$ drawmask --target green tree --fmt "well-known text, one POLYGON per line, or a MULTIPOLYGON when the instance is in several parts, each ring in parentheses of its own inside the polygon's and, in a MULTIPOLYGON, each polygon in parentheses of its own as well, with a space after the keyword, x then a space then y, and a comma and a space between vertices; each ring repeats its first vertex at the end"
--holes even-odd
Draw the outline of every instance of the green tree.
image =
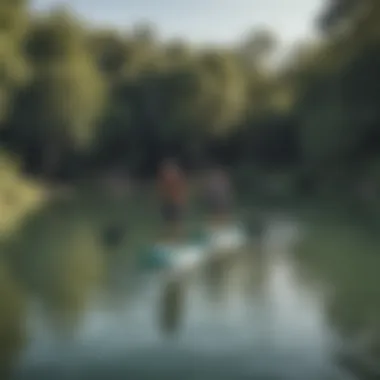
POLYGON ((27 54, 33 69, 33 79, 31 83, 19 97, 19 109, 14 114, 13 125, 20 137, 27 140, 32 133, 40 142, 44 153, 43 162, 45 174, 49 176, 55 173, 60 162, 63 150, 69 146, 80 151, 89 146, 96 131, 98 118, 102 115, 102 108, 105 97, 103 84, 98 71, 85 47, 85 35, 81 28, 69 14, 58 10, 46 18, 38 21, 31 27, 27 42, 27 54))
POLYGON ((325 39, 310 53, 296 56, 298 61, 292 73, 294 81, 298 82, 298 94, 297 111, 300 121, 299 137, 304 159, 312 165, 319 165, 334 162, 347 162, 364 147, 368 139, 374 135, 379 114, 376 100, 379 95, 378 81, 379 53, 378 47, 380 12, 377 3, 369 0, 364 2, 346 1, 329 2, 329 6, 323 16, 322 29, 327 33, 325 39), (366 8, 361 7, 365 2, 366 8))
POLYGON ((22 41, 27 28, 28 19, 27 18, 27 2, 22 0, 8 1, 10 0, 1 0, 0 3, 0 123, 8 116, 10 107, 12 106, 12 99, 17 89, 24 84, 28 77, 28 69, 21 50, 22 41))

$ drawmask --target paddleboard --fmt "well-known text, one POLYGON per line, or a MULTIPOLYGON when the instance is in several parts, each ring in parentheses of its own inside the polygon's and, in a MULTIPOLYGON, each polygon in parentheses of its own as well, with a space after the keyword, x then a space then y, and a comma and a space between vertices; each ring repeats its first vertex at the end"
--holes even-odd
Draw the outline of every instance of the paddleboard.
POLYGON ((208 233, 209 239, 208 246, 211 251, 229 251, 237 249, 244 245, 248 242, 248 238, 243 228, 239 225, 234 225, 230 226, 209 229, 208 233))
POLYGON ((143 264, 145 268, 150 268, 161 269, 165 268, 178 269, 190 269, 200 264, 215 255, 238 252, 237 251, 248 242, 248 238, 243 228, 239 225, 234 225, 215 228, 206 228, 200 235, 199 233, 188 242, 181 244, 156 244, 149 248, 143 255, 143 264))

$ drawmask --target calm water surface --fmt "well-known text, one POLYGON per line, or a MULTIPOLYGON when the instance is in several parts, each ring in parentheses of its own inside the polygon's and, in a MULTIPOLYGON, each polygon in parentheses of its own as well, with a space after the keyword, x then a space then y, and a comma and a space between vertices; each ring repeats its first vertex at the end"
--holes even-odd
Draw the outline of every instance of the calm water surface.
MULTIPOLYGON (((331 278, 342 278, 329 261, 327 266, 333 275, 328 277, 322 260, 308 260, 309 254, 296 255, 294 245, 294 238, 312 241, 303 233, 307 228, 295 228, 294 222, 272 220, 260 244, 256 242, 245 251, 225 261, 212 264, 176 282, 170 282, 158 273, 149 273, 137 268, 135 254, 140 244, 149 242, 154 230, 144 218, 129 226, 128 236, 120 247, 108 250, 102 246, 99 232, 108 222, 96 218, 92 212, 87 215, 76 206, 47 212, 29 223, 22 236, 11 248, 13 274, 21 286, 25 307, 21 318, 24 337, 13 357, 12 378, 16 380, 41 379, 164 379, 309 379, 347 379, 352 378, 338 368, 334 352, 337 334, 342 333, 347 309, 344 302, 337 307, 337 287, 341 287, 343 295, 350 280, 334 283, 331 278)), ((316 242, 311 242, 314 251, 320 249, 316 242)), ((355 310, 355 305, 351 304, 347 310, 355 310)), ((355 261, 344 264, 355 267, 355 261)))

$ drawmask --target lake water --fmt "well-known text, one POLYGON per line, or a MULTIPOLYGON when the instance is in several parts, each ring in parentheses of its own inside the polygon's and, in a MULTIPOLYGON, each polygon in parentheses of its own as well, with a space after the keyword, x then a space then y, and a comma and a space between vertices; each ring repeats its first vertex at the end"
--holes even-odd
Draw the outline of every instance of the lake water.
POLYGON ((16 242, 6 249, 13 275, 3 281, 6 286, 1 307, 9 311, 0 323, 3 345, 4 363, 11 363, 11 378, 15 380, 44 379, 195 379, 293 379, 351 379, 350 375, 336 361, 337 336, 377 326, 380 302, 375 303, 378 286, 376 245, 358 233, 358 228, 323 223, 307 224, 298 219, 270 218, 260 240, 256 239, 248 248, 224 261, 211 264, 175 282, 159 273, 145 271, 137 266, 136 257, 141 246, 153 240, 157 219, 153 212, 149 218, 132 211, 124 221, 121 204, 104 218, 106 206, 102 209, 71 204, 45 211, 28 221, 16 242), (128 226, 128 232, 122 244, 111 249, 102 244, 102 230, 112 219, 128 226))

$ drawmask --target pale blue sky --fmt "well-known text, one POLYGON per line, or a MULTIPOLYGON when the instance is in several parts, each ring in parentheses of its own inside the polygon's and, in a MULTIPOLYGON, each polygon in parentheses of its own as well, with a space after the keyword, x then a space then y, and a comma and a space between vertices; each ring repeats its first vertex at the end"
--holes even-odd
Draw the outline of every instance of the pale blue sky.
POLYGON ((107 25, 113 25, 119 28, 127 29, 141 21, 149 21, 155 24, 163 38, 181 37, 196 43, 226 43, 237 41, 245 32, 253 27, 269 27, 278 33, 283 42, 287 43, 310 36, 312 32, 314 18, 320 10, 325 0, 60 0, 32 0, 33 7, 40 9, 46 9, 55 4, 67 4, 77 13, 92 23, 107 25))

